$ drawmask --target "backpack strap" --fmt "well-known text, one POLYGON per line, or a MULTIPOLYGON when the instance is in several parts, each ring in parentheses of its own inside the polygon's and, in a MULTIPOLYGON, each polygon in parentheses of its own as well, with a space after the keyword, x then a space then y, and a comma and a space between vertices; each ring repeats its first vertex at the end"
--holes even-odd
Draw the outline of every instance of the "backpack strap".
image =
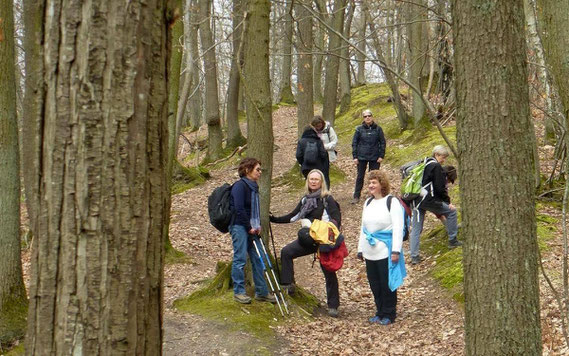
POLYGON ((370 204, 373 199, 373 197, 371 197, 367 199, 365 203, 366 208, 369 204, 370 204))
POLYGON ((392 201, 393 197, 394 196, 390 195, 387 198, 387 206, 389 212, 390 210, 392 201))

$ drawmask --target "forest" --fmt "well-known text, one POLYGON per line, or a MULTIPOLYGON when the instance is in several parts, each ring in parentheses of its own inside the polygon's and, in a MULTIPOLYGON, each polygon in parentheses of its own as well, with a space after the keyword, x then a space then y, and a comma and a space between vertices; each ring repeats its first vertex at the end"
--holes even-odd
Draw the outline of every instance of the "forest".
MULTIPOLYGON (((6 0, 0 2, 0 280, 0 355, 442 355, 569 355, 568 119, 569 108, 569 0, 135 0, 131 1, 77 0, 6 0), (420 241, 421 259, 410 254, 411 242, 403 242, 401 253, 407 276, 397 291, 397 319, 383 324, 372 321, 377 304, 368 265, 357 258, 367 202, 353 191, 362 159, 355 155, 354 137, 370 116, 385 136, 385 153, 377 162, 396 196, 402 193, 401 165, 431 156, 438 160, 437 147, 449 148, 447 163, 456 166, 457 180, 445 188, 458 216, 458 241, 454 247, 447 219, 426 213, 420 241), (312 191, 297 155, 306 131, 315 130, 314 117, 320 117, 337 135, 333 163, 326 157, 331 193, 341 211, 341 231, 348 253, 337 273, 340 305, 330 306, 329 281, 319 252, 295 259, 294 294, 283 281, 285 262, 280 251, 297 239, 298 223, 275 224, 275 217, 292 211, 306 192, 312 191), (249 198, 258 200, 259 229, 243 230, 266 248, 266 277, 278 303, 260 303, 253 261, 244 267, 247 305, 234 297, 236 232, 222 233, 210 224, 208 197, 224 183, 238 184, 243 158, 257 158, 258 191, 249 198)), ((375 194, 366 180, 361 195, 375 194)))

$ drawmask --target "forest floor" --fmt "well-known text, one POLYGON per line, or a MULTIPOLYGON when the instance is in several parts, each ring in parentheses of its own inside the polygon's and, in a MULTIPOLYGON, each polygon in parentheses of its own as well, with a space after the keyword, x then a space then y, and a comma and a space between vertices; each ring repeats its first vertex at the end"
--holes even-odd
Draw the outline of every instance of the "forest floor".
MULTIPOLYGON (((343 229, 350 254, 338 274, 341 301, 339 318, 330 318, 323 309, 312 318, 304 322, 291 318, 272 326, 275 336, 268 339, 243 330, 222 318, 210 319, 177 310, 173 305, 174 300, 188 296, 215 275, 217 261, 232 261, 232 247, 229 235, 219 233, 209 224, 207 210, 207 197, 216 186, 237 180, 236 167, 231 165, 210 171, 211 177, 206 183, 174 196, 172 200, 170 235, 172 245, 189 256, 191 263, 169 264, 164 267, 164 339, 163 350, 165 355, 249 355, 256 354, 293 355, 455 355, 464 353, 464 305, 453 299, 452 294, 433 278, 431 272, 436 264, 436 256, 422 255, 426 259, 417 266, 407 264, 408 277, 398 291, 397 321, 389 326, 370 325, 368 318, 374 315, 375 308, 365 273, 365 265, 355 257, 363 202, 355 205, 350 204, 356 174, 348 142, 338 146, 339 159, 335 164, 347 174, 342 184, 333 185, 331 190, 342 209, 343 229)), ((296 107, 281 107, 273 113, 275 144, 273 178, 279 177, 295 165, 296 135, 296 107)), ((540 273, 543 355, 569 355, 561 334, 559 313, 553 294, 540 273)), ((312 255, 295 260, 296 283, 314 294, 324 307, 326 299, 323 274, 317 264, 312 268, 312 255)), ((558 230, 554 239, 546 241, 546 248, 541 250, 544 266, 558 286, 560 279, 562 248, 558 230)), ((276 214, 288 213, 294 208, 303 193, 286 185, 273 187, 271 211, 276 214)), ((277 252, 296 237, 297 224, 272 225, 277 252)), ((399 171, 386 160, 381 168, 390 174, 395 185, 391 190, 398 191, 399 171)), ((22 255, 26 285, 29 281, 30 250, 25 248, 22 255)), ((559 218, 559 211, 541 206, 541 213, 559 218)), ((433 217, 427 217, 425 232, 439 224, 433 217)), ((388 138, 388 149, 399 149, 402 143, 393 141, 388 138)), ((404 242, 404 252, 408 253, 408 243, 404 242)), ((275 320, 280 317, 275 306, 275 320)))
MULTIPOLYGON (((172 305, 174 300, 187 296, 199 288, 204 280, 215 276, 216 261, 230 261, 232 257, 231 237, 218 233, 208 222, 207 197, 216 186, 237 180, 236 167, 231 166, 209 172, 212 178, 202 185, 175 196, 172 203, 171 240, 173 245, 190 256, 192 264, 167 265, 165 269, 165 328, 164 351, 165 355, 240 355, 244 354, 345 355, 353 354, 406 355, 412 354, 431 355, 454 355, 464 353, 464 305, 454 300, 448 290, 444 289, 429 274, 435 263, 434 257, 423 254, 426 259, 418 265, 407 264, 408 275, 403 286, 398 291, 397 321, 389 326, 370 325, 368 318, 374 315, 375 308, 365 273, 365 265, 355 258, 363 200, 355 206, 349 203, 352 196, 356 171, 351 158, 351 148, 346 143, 338 147, 339 159, 335 164, 347 174, 343 183, 332 186, 331 190, 342 209, 343 229, 350 254, 338 274, 341 301, 339 318, 331 318, 324 311, 306 323, 286 321, 275 327, 277 337, 268 343, 251 334, 238 330, 223 322, 207 320, 201 317, 177 311, 172 305)), ((273 178, 280 176, 294 166, 296 143, 296 107, 281 107, 273 113, 275 144, 273 178)), ((554 308, 552 293, 544 286, 541 295, 544 339, 544 354, 563 354, 565 350, 559 330, 559 320, 554 308)), ((312 267, 312 255, 295 260, 296 283, 316 295, 324 306, 326 300, 323 275, 318 265, 312 267)), ((302 195, 300 191, 283 185, 272 188, 271 211, 276 215, 286 214, 293 209, 302 195)), ((296 238, 297 224, 272 225, 277 251, 296 238)), ((544 258, 549 268, 558 269, 560 245, 552 243, 544 258)), ((388 171, 395 185, 400 181, 397 167, 392 167, 385 160, 381 169, 388 171)), ((430 216, 425 225, 426 232, 438 222, 430 216)), ((387 149, 396 146, 388 139, 387 149)), ((408 242, 404 242, 404 251, 408 254, 408 242)), ((398 191, 399 187, 395 186, 392 191, 398 191)))

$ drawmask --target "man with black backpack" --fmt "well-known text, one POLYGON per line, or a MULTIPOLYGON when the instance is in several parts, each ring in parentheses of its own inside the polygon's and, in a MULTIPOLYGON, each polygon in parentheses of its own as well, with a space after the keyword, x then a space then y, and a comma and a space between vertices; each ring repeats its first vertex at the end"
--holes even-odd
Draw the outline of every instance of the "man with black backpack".
POLYGON ((355 204, 359 202, 361 192, 363 185, 366 170, 369 166, 369 171, 379 169, 385 154, 386 142, 382 128, 374 122, 372 114, 370 110, 364 110, 362 114, 363 118, 362 124, 356 127, 352 142, 352 153, 354 162, 357 166, 357 175, 353 197, 351 203, 355 204))
POLYGON ((458 227, 457 222, 457 210, 450 202, 446 182, 446 176, 441 165, 443 164, 449 155, 447 148, 441 145, 436 145, 433 150, 433 157, 428 159, 428 161, 424 168, 422 179, 422 185, 426 194, 418 197, 410 204, 413 209, 412 226, 410 237, 410 252, 412 264, 418 264, 421 260, 419 253, 419 238, 422 231, 426 210, 445 217, 445 226, 449 237, 448 244, 449 248, 453 248, 463 245, 457 238, 458 227))
POLYGON ((320 120, 319 117, 315 117, 310 124, 304 131, 297 145, 296 156, 297 161, 301 166, 301 170, 304 177, 306 178, 309 172, 314 169, 320 170, 324 175, 328 190, 330 188, 329 167, 330 164, 328 154, 322 141, 319 136, 315 126, 320 124, 320 120))

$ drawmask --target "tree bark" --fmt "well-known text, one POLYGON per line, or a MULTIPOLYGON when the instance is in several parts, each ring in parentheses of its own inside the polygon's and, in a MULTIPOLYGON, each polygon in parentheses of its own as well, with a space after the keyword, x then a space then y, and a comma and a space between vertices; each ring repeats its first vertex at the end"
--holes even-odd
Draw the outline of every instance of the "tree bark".
POLYGON ((0 186, 2 190, 0 197, 0 339, 0 345, 10 342, 22 337, 25 332, 25 325, 27 297, 23 281, 21 260, 20 239, 20 164, 16 99, 14 28, 13 1, 5 1, 0 4, 0 33, 3 37, 0 41, 0 103, 0 186))
POLYGON ((355 82, 356 86, 360 86, 365 85, 366 81, 365 74, 365 55, 364 55, 366 48, 366 17, 364 12, 360 11, 358 19, 358 31, 357 38, 358 40, 357 47, 360 51, 355 55, 358 61, 357 66, 357 73, 355 82))
POLYGON ((247 106, 248 147, 249 155, 258 159, 262 162, 263 173, 260 180, 261 216, 264 240, 267 240, 271 180, 273 164, 273 148, 272 109, 269 61, 269 34, 270 12, 271 5, 269 0, 247 0, 247 11, 246 18, 247 26, 245 50, 245 62, 243 76, 247 106))
MULTIPOLYGON (((337 100, 338 77, 339 65, 339 57, 341 54, 342 39, 335 33, 329 31, 328 54, 326 64, 325 82, 323 104, 323 110, 322 115, 325 121, 329 121, 332 126, 334 125, 337 100)), ((332 28, 336 31, 342 33, 343 29, 346 0, 334 0, 334 5, 333 12, 331 19, 332 28)))
POLYGON ((325 30, 319 21, 315 27, 314 42, 314 51, 316 53, 313 57, 314 64, 313 65, 313 97, 315 102, 322 103, 323 101, 322 74, 323 61, 324 57, 320 52, 324 52, 325 48, 324 32, 325 30))
MULTIPOLYGON (((181 65, 182 64, 184 24, 182 18, 178 18, 171 26, 172 39, 171 43, 172 45, 170 58, 169 79, 168 122, 169 141, 168 156, 168 181, 171 180, 173 163, 176 158, 177 153, 179 132, 177 123, 178 105, 180 89, 181 65)), ((183 10, 182 0, 172 0, 173 4, 172 11, 181 14, 183 10)))
POLYGON ((560 0, 556 1, 548 0, 537 0, 538 16, 538 26, 541 36, 546 61, 550 69, 553 76, 553 81, 558 90, 565 111, 566 127, 569 127, 569 83, 567 79, 569 75, 569 29, 567 26, 569 19, 569 0, 560 0))
POLYGON ((313 42, 313 27, 312 14, 305 8, 311 6, 311 0, 296 0, 294 10, 298 23, 297 50, 298 54, 297 65, 297 117, 298 123, 297 128, 298 138, 300 138, 305 128, 310 122, 314 116, 313 79, 313 57, 311 53, 313 42))
POLYGON ((294 103, 294 98, 291 87, 292 57, 292 41, 293 31, 292 10, 293 0, 286 0, 286 12, 284 15, 284 26, 283 49, 283 57, 281 71, 281 83, 279 97, 279 102, 288 103, 294 103))
POLYGON ((41 130, 35 146, 27 148, 38 152, 40 170, 35 179, 38 207, 32 223, 35 238, 31 260, 33 268, 30 284, 30 303, 26 349, 27 355, 116 354, 160 355, 162 342, 163 230, 168 213, 166 170, 167 161, 169 24, 172 20, 164 0, 118 2, 73 0, 69 1, 51 1, 43 15, 43 62, 45 66, 41 80, 44 94, 39 117, 41 130))
POLYGON ((232 56, 230 73, 227 91, 227 106, 226 110, 227 130, 227 147, 231 148, 235 148, 244 144, 246 140, 243 136, 239 125, 238 114, 240 85, 239 66, 242 66, 243 56, 242 40, 243 18, 242 0, 233 0, 233 8, 232 29, 233 27, 232 42, 233 46, 232 51, 232 56))
POLYGON ((187 66, 192 68, 191 82, 189 104, 189 112, 190 120, 189 124, 191 128, 196 130, 203 124, 202 95, 202 84, 200 80, 200 73, 202 73, 200 58, 199 48, 198 44, 199 14, 198 0, 186 0, 189 4, 187 13, 188 19, 188 23, 186 37, 187 43, 191 54, 188 58, 187 66))
POLYGON ((217 75, 217 64, 216 53, 210 25, 211 19, 211 0, 198 0, 199 4, 199 17, 200 21, 199 30, 205 76, 205 110, 206 122, 208 126, 208 152, 206 160, 213 161, 221 157, 222 151, 222 133, 220 121, 217 75))
POLYGON ((457 140, 460 156, 460 189, 463 223, 461 234, 464 238, 465 338, 467 355, 541 355, 538 267, 538 251, 536 231, 534 187, 533 182, 534 162, 532 148, 532 123, 530 119, 523 6, 523 2, 490 1, 481 6, 478 0, 453 0, 452 4, 457 92, 457 140))
MULTIPOLYGON (((409 47, 409 80, 414 86, 423 90, 423 79, 425 71, 428 67, 427 54, 427 44, 425 39, 426 31, 425 25, 426 17, 426 7, 423 0, 418 0, 412 3, 408 3, 407 32, 409 47)), ((427 120, 425 113, 425 107, 420 94, 412 91, 412 114, 414 121, 416 127, 427 120)))
MULTIPOLYGON (((340 97, 340 113, 344 113, 349 110, 351 102, 351 82, 349 52, 349 47, 348 43, 342 43, 341 48, 341 56, 339 64, 339 75, 340 97)), ((343 30, 344 37, 348 39, 350 38, 350 33, 355 7, 355 3, 351 1, 347 14, 343 30)))

